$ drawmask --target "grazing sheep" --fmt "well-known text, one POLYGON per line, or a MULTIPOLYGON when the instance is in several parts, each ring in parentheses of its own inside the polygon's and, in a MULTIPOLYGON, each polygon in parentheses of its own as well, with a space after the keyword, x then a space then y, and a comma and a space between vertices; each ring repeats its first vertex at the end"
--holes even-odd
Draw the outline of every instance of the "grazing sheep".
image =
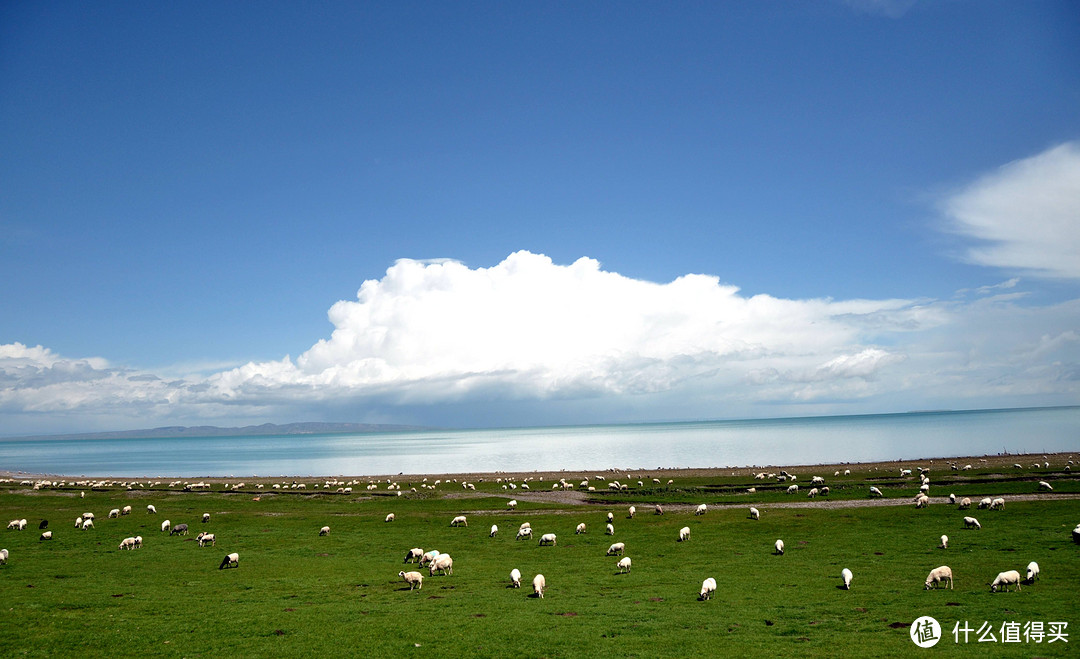
POLYGON ((819 491, 817 488, 811 488, 808 492, 808 498, 814 498, 818 495, 819 491))
POLYGON ((136 536, 134 539, 134 547, 137 548, 141 548, 143 543, 143 539, 142 536, 136 536))
POLYGON ((1072 530, 1072 537, 1075 544, 1080 544, 1080 523, 1072 530))
POLYGON ((951 504, 955 504, 956 502, 956 496, 954 493, 950 493, 948 499, 949 497, 949 503, 951 504))
POLYGON ((614 535, 615 531, 613 526, 610 522, 606 526, 605 534, 608 535, 614 535))
POLYGON ((943 549, 947 549, 948 547, 948 540, 949 540, 947 535, 942 535, 940 539, 941 541, 939 548, 943 549))
POLYGON ((883 497, 883 494, 880 489, 874 486, 869 487, 870 497, 883 497))
POLYGON ((690 527, 682 527, 679 532, 678 539, 679 542, 683 542, 690 539, 690 527))
POLYGON ((608 549, 606 555, 610 556, 613 555, 620 555, 624 552, 625 548, 625 543, 619 542, 611 545, 608 549))
POLYGON ((39 541, 42 541, 51 540, 53 536, 52 531, 44 531, 40 536, 39 541))
POLYGON ((118 518, 120 515, 120 509, 111 509, 108 514, 108 518, 118 518))
POLYGON ((83 524, 81 528, 84 530, 88 530, 89 529, 94 528, 94 523, 92 519, 84 519, 84 520, 83 524))
POLYGON ((412 571, 408 572, 400 571, 398 576, 403 578, 410 586, 410 590, 417 589, 422 589, 423 576, 420 572, 412 571))
POLYGON ((844 568, 841 573, 842 582, 845 589, 850 589, 851 583, 853 576, 852 572, 848 568, 844 568))
POLYGON ((999 497, 992 500, 992 501, 989 507, 990 510, 1003 510, 1005 505, 1005 500, 999 497))
POLYGON ((705 579, 702 584, 699 596, 699 601, 709 600, 715 591, 717 586, 714 578, 710 577, 705 579))
POLYGON ((507 507, 512 510, 515 510, 518 504, 517 500, 509 500, 511 501, 507 502, 507 507))
POLYGON ((391 522, 395 521, 396 517, 394 513, 390 513, 385 516, 384 522, 391 522))
POLYGON ((707 511, 707 505, 703 503, 698 505, 695 511, 695 515, 704 515, 707 511))
POLYGON ((628 518, 633 519, 636 513, 636 507, 634 506, 630 506, 628 510, 628 518))
POLYGON ((782 539, 778 539, 774 545, 774 553, 777 555, 783 555, 785 546, 782 539))
MULTIPOLYGON (((7 526, 7 530, 19 530, 20 520, 16 519, 10 521, 7 526)), ((82 518, 78 518, 76 526, 77 527, 81 525, 82 518)))
POLYGON ((962 499, 957 507, 958 510, 968 509, 971 505, 971 499, 967 497, 962 499))
POLYGON ((489 537, 493 537, 497 534, 499 529, 497 525, 493 524, 490 529, 489 537))
POLYGON ((0 550, 0 564, 6 564, 9 556, 9 551, 5 548, 0 550))
POLYGON ((1033 561, 1027 565, 1026 572, 1026 578, 1028 583, 1031 584, 1038 578, 1040 573, 1040 569, 1038 563, 1033 561))
POLYGON ((612 523, 614 519, 614 517, 613 513, 609 512, 607 514, 607 521, 608 523, 612 523))
POLYGON ((823 496, 828 496, 830 492, 830 488, 827 486, 820 488, 820 495, 823 496))
POLYGON ((657 515, 663 515, 664 513, 663 509, 661 505, 657 504, 655 507, 654 512, 657 515))
POLYGON ((998 574, 994 581, 991 584, 991 592, 996 592, 999 587, 1003 588, 1005 592, 1008 592, 1008 586, 1015 584, 1016 590, 1020 590, 1020 573, 1015 570, 1010 570, 998 574))
POLYGON ((167 519, 162 522, 161 527, 161 531, 164 532, 169 531, 171 527, 171 521, 167 519))
POLYGON ((814 476, 811 480, 811 485, 814 486, 820 485, 824 485, 825 482, 823 477, 818 476, 814 476))
POLYGON ((557 539, 556 534, 552 533, 548 533, 541 536, 538 544, 541 546, 547 544, 554 546, 557 544, 557 539))
POLYGON ((123 507, 121 511, 121 515, 128 515, 132 512, 132 507, 129 505, 123 507))
POLYGON ((760 518, 760 514, 759 510, 755 507, 751 507, 749 510, 749 518, 754 520, 758 520, 760 518))
POLYGON ((532 538, 532 529, 529 527, 520 528, 515 539, 517 540, 521 539, 525 537, 532 538))
POLYGON ((130 550, 134 549, 135 545, 135 537, 127 537, 122 540, 117 549, 124 550, 130 550))
POLYGON ((224 569, 228 567, 238 567, 239 557, 239 553, 230 553, 224 557, 220 565, 219 566, 219 570, 224 569))
POLYGON ((953 574, 951 568, 947 566, 941 566, 932 570, 926 578, 924 586, 924 590, 928 590, 932 588, 937 588, 938 583, 947 583, 948 589, 953 589, 953 574))
POLYGON ((544 598, 544 592, 546 589, 546 580, 543 574, 537 574, 534 578, 532 582, 534 593, 540 598, 544 598))
POLYGON ((422 548, 411 548, 407 553, 403 562, 408 563, 414 560, 418 562, 422 559, 424 552, 422 548))
POLYGON ((786 491, 788 494, 792 494, 797 493, 799 488, 798 485, 794 484, 789 486, 788 486, 786 491))
POLYGON ((203 513, 201 521, 203 523, 209 523, 210 519, 210 514, 208 513, 203 513))
POLYGON ((981 525, 976 518, 970 517, 964 517, 964 529, 973 528, 977 530, 981 530, 981 525))
POLYGON ((188 535, 188 525, 183 523, 174 526, 170 532, 170 536, 173 535, 188 535))
POLYGON ((928 506, 930 499, 925 495, 921 494, 915 498, 915 508, 923 508, 928 506))
POLYGON ((450 524, 450 526, 454 527, 459 526, 467 526, 467 520, 466 516, 462 515, 463 516, 458 516, 453 518, 450 524))
POLYGON ((324 526, 320 529, 319 534, 321 536, 325 536, 330 534, 330 527, 328 526, 324 526))
POLYGON ((200 532, 196 539, 200 547, 203 547, 209 544, 212 546, 216 546, 216 539, 214 534, 209 534, 204 532, 200 532))
POLYGON ((578 524, 575 530, 575 534, 582 534, 586 533, 586 524, 583 522, 578 524))
POLYGON ((418 564, 421 566, 427 565, 434 562, 435 558, 442 554, 437 550, 431 550, 424 553, 420 560, 418 564))
POLYGON ((91 512, 87 512, 82 514, 83 520, 87 519, 91 520, 95 519, 95 514, 91 512))
POLYGON ((156 514, 157 512, 155 506, 151 504, 147 505, 147 513, 150 514, 156 514))
POLYGON ((449 554, 439 554, 431 563, 429 567, 429 576, 433 575, 437 571, 441 572, 444 575, 453 575, 453 560, 449 554))
POLYGON ((517 568, 513 568, 510 573, 511 586, 514 588, 520 588, 521 584, 521 573, 517 568))
POLYGON ((1038 484, 1038 488, 1046 490, 1051 491, 1054 489, 1053 488, 1048 482, 1044 481, 1039 481, 1038 484))
POLYGON ((978 505, 978 509, 986 509, 990 508, 993 500, 988 497, 981 499, 978 505))
POLYGON ((631 569, 632 562, 630 557, 626 556, 621 559, 617 564, 617 568, 619 569, 620 573, 624 572, 629 573, 631 569))

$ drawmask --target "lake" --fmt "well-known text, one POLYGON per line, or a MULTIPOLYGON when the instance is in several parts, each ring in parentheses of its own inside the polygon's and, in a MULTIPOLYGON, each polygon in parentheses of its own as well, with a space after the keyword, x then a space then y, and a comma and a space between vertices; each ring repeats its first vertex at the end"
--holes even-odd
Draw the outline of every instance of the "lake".
POLYGON ((73 476, 158 477, 218 477, 359 475, 512 471, 597 470, 608 468, 639 469, 860 462, 989 454, 1080 451, 1080 407, 1043 408, 642 424, 466 430, 437 430, 359 434, 315 434, 196 438, 54 439, 0 439, 0 470, 73 476))

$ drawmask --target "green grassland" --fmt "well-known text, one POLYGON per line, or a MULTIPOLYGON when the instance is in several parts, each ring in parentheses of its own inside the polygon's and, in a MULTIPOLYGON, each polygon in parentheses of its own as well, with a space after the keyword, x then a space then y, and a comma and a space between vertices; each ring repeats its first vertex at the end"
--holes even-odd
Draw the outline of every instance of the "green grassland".
MULTIPOLYGON (((917 651, 942 656, 1070 656, 1080 642, 1080 549, 1069 533, 1080 521, 1080 501, 1073 499, 1008 500, 1010 495, 1035 493, 1037 480, 1051 480, 1055 494, 1080 492, 1071 474, 983 468, 969 472, 934 472, 933 496, 1005 496, 1006 510, 964 512, 940 502, 927 507, 781 507, 780 503, 807 500, 742 473, 668 479, 616 492, 601 487, 572 501, 539 500, 539 481, 528 491, 506 491, 491 478, 465 493, 456 482, 402 496, 358 487, 354 493, 260 489, 183 493, 165 488, 30 489, 15 482, 0 487, 0 520, 28 518, 27 531, 1 531, 0 542, 12 555, 0 569, 0 646, 4 657, 106 656, 233 657, 301 656, 546 657, 829 656, 906 657, 917 651), (977 643, 954 643, 951 631, 957 621, 1000 627, 1003 622, 1068 621, 1069 643, 977 643), (454 574, 425 576, 422 590, 412 590, 397 576, 408 548, 437 549, 454 557, 454 574), (1034 559, 1044 576, 1018 592, 992 594, 987 584, 1000 571, 1023 568, 1034 559), (937 618, 946 636, 933 649, 919 650, 908 637, 908 625, 923 614, 937 618), (923 591, 925 575, 940 564, 953 567, 955 590, 923 591), (556 532, 559 544, 551 548, 514 537, 522 521, 529 521, 536 535, 556 532), (613 542, 625 542, 633 571, 621 575, 605 550, 613 542), (165 518, 191 525, 190 536, 169 536, 159 528, 165 518), (711 575, 719 584, 712 601, 697 601, 700 583, 711 575), (532 597, 529 581, 542 572, 549 586, 543 599, 532 597), (193 538, 201 529, 216 533, 216 547, 200 548, 193 538), (75 517, 93 510, 96 529, 74 529, 75 517), (143 549, 119 551, 122 538, 142 535, 143 549), (239 569, 217 569, 228 552, 240 553, 239 569), (38 521, 48 519, 55 539, 39 542, 38 521), (845 566, 855 574, 851 591, 842 589, 839 574, 845 566), (964 530, 963 515, 977 515, 983 530, 964 530), (508 587, 512 567, 524 574, 521 590, 508 587), (132 505, 133 514, 108 520, 109 509, 132 505), (615 537, 604 535, 607 511, 614 512, 615 537), (455 514, 468 514, 469 527, 450 528, 455 514), (697 517, 685 505, 705 502, 713 506, 697 517), (673 507, 663 516, 651 514, 653 502, 673 507), (778 537, 787 544, 784 556, 771 554, 778 537), (748 520, 748 505, 762 509, 761 520, 748 520), (689 542, 676 541, 682 526, 692 528, 689 542), (949 549, 937 549, 940 534, 950 535, 949 549), (510 494, 520 502, 513 512, 505 507, 510 494), (629 520, 626 506, 635 503, 640 511, 629 520), (586 522, 587 534, 574 535, 577 523, 586 522)), ((835 500, 862 500, 872 484, 894 499, 911 499, 919 481, 855 468, 848 478, 822 472, 835 500)))

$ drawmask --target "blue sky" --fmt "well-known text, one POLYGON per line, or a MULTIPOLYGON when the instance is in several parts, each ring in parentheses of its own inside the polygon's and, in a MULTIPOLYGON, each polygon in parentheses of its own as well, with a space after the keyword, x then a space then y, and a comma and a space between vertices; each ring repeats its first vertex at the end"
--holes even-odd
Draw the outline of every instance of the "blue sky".
POLYGON ((1073 2, 847 2, 647 3, 4 3, 0 16, 0 434, 305 420, 371 421, 476 426, 749 417, 1080 403, 1080 20, 1073 2))

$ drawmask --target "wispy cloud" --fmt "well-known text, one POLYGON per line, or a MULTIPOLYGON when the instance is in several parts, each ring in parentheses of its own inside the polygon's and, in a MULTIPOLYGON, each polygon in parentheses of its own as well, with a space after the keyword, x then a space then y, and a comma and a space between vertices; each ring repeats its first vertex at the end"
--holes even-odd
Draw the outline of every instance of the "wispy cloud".
POLYGON ((963 259, 975 264, 1025 272, 1031 276, 1060 279, 1080 279, 1080 143, 1068 142, 1031 157, 1010 163, 982 177, 944 200, 942 208, 947 221, 946 229, 976 240, 976 244, 965 251, 963 259))

